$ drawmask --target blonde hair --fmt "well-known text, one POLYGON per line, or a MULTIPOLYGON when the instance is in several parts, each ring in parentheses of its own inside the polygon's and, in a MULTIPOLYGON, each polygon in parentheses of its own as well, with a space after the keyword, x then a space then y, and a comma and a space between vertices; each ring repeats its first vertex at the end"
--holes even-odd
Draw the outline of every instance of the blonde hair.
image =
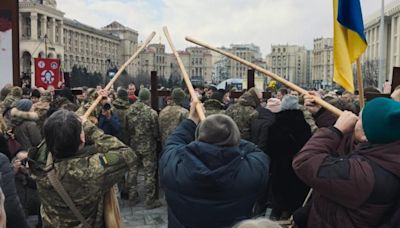
POLYGON ((253 219, 245 220, 233 227, 235 228, 282 228, 279 224, 268 219, 264 218, 259 218, 257 219, 253 219))

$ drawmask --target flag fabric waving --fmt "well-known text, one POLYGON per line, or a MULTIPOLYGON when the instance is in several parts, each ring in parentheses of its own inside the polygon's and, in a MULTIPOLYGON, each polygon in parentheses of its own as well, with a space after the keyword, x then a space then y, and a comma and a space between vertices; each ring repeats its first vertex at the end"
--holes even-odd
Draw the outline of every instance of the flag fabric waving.
POLYGON ((354 88, 352 68, 352 63, 358 59, 368 46, 364 32, 364 28, 362 15, 360 1, 358 0, 333 0, 334 10, 334 43, 333 47, 334 65, 334 81, 348 91, 354 94, 354 88))

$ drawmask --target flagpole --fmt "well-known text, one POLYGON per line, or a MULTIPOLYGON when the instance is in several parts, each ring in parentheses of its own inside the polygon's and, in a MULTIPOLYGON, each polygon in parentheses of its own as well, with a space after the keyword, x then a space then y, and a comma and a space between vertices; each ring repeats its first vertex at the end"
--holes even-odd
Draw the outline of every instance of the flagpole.
POLYGON ((359 101, 360 109, 362 109, 363 108, 365 104, 364 91, 364 85, 362 76, 361 67, 360 58, 358 58, 356 63, 357 67, 357 79, 358 83, 359 97, 359 101))

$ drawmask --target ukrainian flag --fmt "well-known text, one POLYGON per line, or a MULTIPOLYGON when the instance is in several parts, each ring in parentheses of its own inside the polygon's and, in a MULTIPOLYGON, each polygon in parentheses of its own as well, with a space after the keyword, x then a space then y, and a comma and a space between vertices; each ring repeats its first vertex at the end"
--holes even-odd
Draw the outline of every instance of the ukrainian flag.
POLYGON ((334 81, 348 91, 354 93, 353 75, 352 68, 352 63, 358 59, 368 46, 364 32, 364 28, 360 2, 359 0, 333 0, 334 6, 334 40, 333 44, 334 68, 334 81))

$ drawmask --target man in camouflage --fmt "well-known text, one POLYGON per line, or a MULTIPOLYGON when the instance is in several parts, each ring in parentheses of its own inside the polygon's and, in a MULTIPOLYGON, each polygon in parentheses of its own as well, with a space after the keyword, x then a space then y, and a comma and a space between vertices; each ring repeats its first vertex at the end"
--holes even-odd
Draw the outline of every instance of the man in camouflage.
POLYGON ((37 181, 37 186, 42 205, 41 212, 43 223, 43 227, 83 227, 82 223, 73 213, 53 187, 47 176, 46 163, 46 159, 48 151, 54 156, 54 162, 50 167, 55 169, 57 177, 71 198, 74 204, 82 215, 90 227, 104 227, 105 223, 103 214, 104 196, 116 183, 121 178, 136 159, 135 155, 131 149, 116 138, 105 134, 89 121, 81 120, 75 113, 65 110, 59 110, 51 115, 46 121, 43 128, 46 144, 40 145, 37 151, 30 153, 30 157, 29 164, 33 174, 37 181), (86 139, 95 143, 90 146, 85 146, 86 139))
POLYGON ((129 132, 128 131, 126 127, 126 122, 125 122, 128 111, 130 104, 128 100, 128 92, 123 88, 119 88, 117 91, 117 99, 115 99, 112 103, 113 107, 112 108, 112 113, 117 116, 117 117, 120 122, 121 129, 120 130, 118 135, 117 136, 121 141, 128 145, 129 144, 128 137, 129 132))
POLYGON ((164 144, 166 139, 179 124, 182 121, 187 118, 189 111, 186 109, 182 107, 185 98, 185 94, 183 90, 179 88, 175 88, 172 92, 171 95, 172 99, 172 103, 164 108, 161 112, 160 111, 158 122, 159 120, 159 126, 162 143, 163 146, 164 144))
POLYGON ((212 93, 211 97, 204 102, 204 107, 206 111, 205 113, 206 115, 207 116, 215 114, 223 114, 225 110, 226 107, 223 101, 224 94, 223 94, 219 91, 212 93))
POLYGON ((158 129, 158 116, 156 111, 155 111, 148 105, 150 100, 150 92, 147 88, 142 88, 139 93, 139 99, 128 109, 128 113, 126 117, 126 122, 129 133, 129 144, 137 156, 133 164, 128 171, 127 183, 128 183, 130 205, 134 205, 139 202, 139 196, 137 190, 137 180, 139 165, 141 162, 143 165, 145 177, 145 206, 149 209, 161 206, 161 203, 157 200, 156 193, 157 180, 156 176, 157 158, 156 154, 159 135, 158 129))
POLYGON ((17 101, 21 99, 22 99, 22 89, 19 87, 15 86, 11 88, 10 91, 3 101, 0 104, 0 112, 2 113, 8 109, 14 106, 17 101))
POLYGON ((258 92, 256 88, 252 88, 244 93, 239 99, 237 103, 229 107, 225 112, 225 114, 231 117, 235 121, 239 128, 241 134, 241 138, 250 141, 251 139, 251 124, 253 119, 257 118, 258 114, 255 108, 260 104, 260 100, 262 97, 262 93, 258 92))

